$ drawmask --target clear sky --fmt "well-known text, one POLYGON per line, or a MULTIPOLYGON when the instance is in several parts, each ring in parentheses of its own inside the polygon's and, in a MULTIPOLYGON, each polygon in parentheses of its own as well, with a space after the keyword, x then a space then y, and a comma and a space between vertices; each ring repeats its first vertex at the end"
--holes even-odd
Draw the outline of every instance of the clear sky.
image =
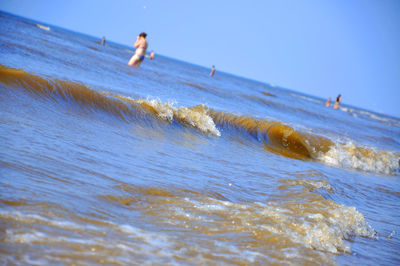
POLYGON ((0 0, 0 10, 98 37, 106 36, 108 40, 132 46, 138 34, 143 31, 148 32, 149 48, 159 54, 207 67, 215 65, 217 70, 256 80, 327 99, 342 94, 342 102, 378 112, 400 117, 400 32, 400 0, 240 0, 116 0, 112 1, 92 0, 0 0))

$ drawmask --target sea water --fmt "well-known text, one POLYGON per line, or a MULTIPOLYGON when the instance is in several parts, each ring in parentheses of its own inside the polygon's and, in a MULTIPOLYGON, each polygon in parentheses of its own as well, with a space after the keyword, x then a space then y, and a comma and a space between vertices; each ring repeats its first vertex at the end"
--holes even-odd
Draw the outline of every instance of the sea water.
POLYGON ((337 110, 325 107, 324 99, 217 71, 214 77, 209 76, 209 69, 156 54, 155 60, 145 59, 140 68, 127 66, 134 48, 110 42, 101 47, 100 39, 0 12, 0 264, 195 264, 370 264, 398 265, 400 258, 400 187, 399 170, 400 148, 400 119, 344 105, 337 110))

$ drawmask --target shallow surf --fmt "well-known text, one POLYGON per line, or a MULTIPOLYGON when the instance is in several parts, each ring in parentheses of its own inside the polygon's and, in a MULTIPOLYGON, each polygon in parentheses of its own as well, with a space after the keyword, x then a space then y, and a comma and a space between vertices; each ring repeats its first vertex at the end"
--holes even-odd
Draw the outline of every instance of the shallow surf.
POLYGON ((395 264, 398 260, 400 208, 399 199, 400 119, 344 105, 338 110, 324 107, 324 100, 278 87, 219 72, 212 78, 208 76, 208 69, 158 55, 155 60, 145 60, 140 68, 129 68, 127 63, 131 55, 131 48, 110 42, 100 47, 97 39, 52 26, 45 30, 36 26, 44 24, 0 12, 0 114, 0 180, 1 262, 7 264, 92 263, 115 264, 266 264, 270 263, 287 264, 395 264))

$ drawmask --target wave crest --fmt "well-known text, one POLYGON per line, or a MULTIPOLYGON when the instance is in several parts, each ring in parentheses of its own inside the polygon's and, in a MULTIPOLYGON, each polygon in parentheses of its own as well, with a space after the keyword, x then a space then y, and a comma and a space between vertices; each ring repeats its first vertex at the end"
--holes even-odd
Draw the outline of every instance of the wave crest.
POLYGON ((248 116, 237 116, 229 113, 213 111, 211 108, 208 112, 215 122, 222 127, 229 127, 241 130, 246 132, 258 140, 264 142, 267 150, 274 153, 297 159, 313 159, 317 158, 319 153, 323 153, 328 151, 333 142, 328 139, 318 136, 302 133, 297 131, 291 127, 280 122, 274 121, 259 120, 248 116))
POLYGON ((302 160, 317 160, 336 167, 350 168, 370 172, 388 174, 396 174, 400 166, 400 155, 393 152, 377 151, 373 148, 358 147, 351 143, 345 144, 335 143, 327 138, 309 133, 305 133, 298 131, 293 128, 278 121, 269 121, 246 116, 240 116, 225 112, 216 111, 203 105, 199 105, 191 107, 175 107, 173 103, 166 103, 153 99, 133 99, 129 97, 93 90, 82 84, 70 81, 55 79, 48 79, 17 69, 10 68, 0 65, 0 82, 10 88, 22 88, 30 93, 46 99, 57 101, 60 99, 74 102, 90 110, 101 110, 115 115, 125 121, 150 121, 154 118, 171 123, 177 123, 185 127, 195 128, 206 135, 222 136, 217 126, 228 130, 233 129, 241 131, 263 143, 266 150, 279 155, 302 160))
POLYGON ((400 155, 385 151, 378 151, 373 148, 357 147, 351 142, 344 144, 339 144, 331 147, 331 149, 327 152, 319 155, 318 159, 327 164, 338 167, 361 170, 362 171, 385 174, 395 174, 398 170, 400 166, 400 155))
POLYGON ((197 129, 203 133, 217 136, 221 136, 213 121, 206 113, 204 108, 195 107, 189 108, 185 107, 175 108, 173 104, 160 102, 155 100, 131 99, 131 98, 112 94, 107 92, 99 92, 91 89, 82 84, 70 81, 65 81, 57 79, 52 79, 48 80, 39 76, 25 72, 24 70, 10 68, 0 65, 0 81, 9 87, 23 88, 29 92, 39 96, 55 100, 58 96, 65 100, 72 100, 85 107, 91 109, 97 108, 116 115, 124 120, 136 119, 143 113, 152 115, 162 120, 170 122, 176 121, 184 126, 189 126, 197 129))

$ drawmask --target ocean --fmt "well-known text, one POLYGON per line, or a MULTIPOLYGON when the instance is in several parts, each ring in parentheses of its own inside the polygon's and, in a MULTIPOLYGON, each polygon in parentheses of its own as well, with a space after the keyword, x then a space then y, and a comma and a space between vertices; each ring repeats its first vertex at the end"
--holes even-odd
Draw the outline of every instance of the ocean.
POLYGON ((343 90, 343 102, 338 110, 325 107, 325 100, 281 87, 216 71, 214 77, 209 76, 210 69, 156 54, 154 60, 146 58, 140 68, 127 66, 134 48, 107 41, 105 46, 100 45, 101 39, 81 34, 43 23, 0 12, 0 261, 1 265, 94 264, 119 265, 254 265, 277 264, 292 265, 307 264, 340 265, 399 265, 400 261, 400 119, 346 105, 346 94, 343 90))

